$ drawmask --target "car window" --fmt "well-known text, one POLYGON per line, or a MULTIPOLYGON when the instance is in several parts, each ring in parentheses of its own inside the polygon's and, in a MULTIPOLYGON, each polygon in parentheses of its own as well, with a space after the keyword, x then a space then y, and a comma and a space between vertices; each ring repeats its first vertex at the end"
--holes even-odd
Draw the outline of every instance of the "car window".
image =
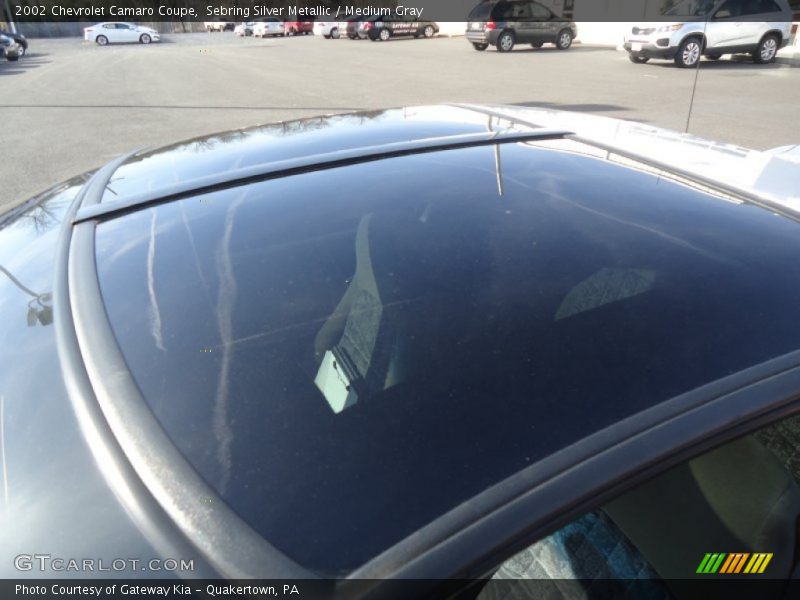
POLYGON ((800 416, 794 416, 724 445, 673 468, 599 508, 580 517, 504 562, 478 597, 482 600, 513 597, 524 590, 531 597, 544 597, 544 591, 552 588, 550 581, 557 580, 562 593, 548 596, 556 598, 569 597, 567 591, 588 599, 607 596, 608 590, 616 590, 618 597, 671 598, 673 581, 736 574, 787 580, 796 568, 797 522, 800 512, 800 416))
POLYGON ((212 487, 265 538, 299 562, 326 573, 352 569, 489 486, 599 430, 683 392, 800 347, 800 276, 798 223, 757 207, 733 202, 668 176, 575 152, 583 146, 561 140, 545 148, 531 143, 453 150, 318 171, 226 189, 149 208, 101 223, 96 232, 98 276, 109 320, 142 395, 174 443, 212 487), (352 194, 352 181, 381 194, 352 194), (409 501, 407 490, 424 490, 425 501, 409 501))
POLYGON ((741 16, 755 15, 781 12, 781 10, 773 0, 743 0, 741 12, 741 16))
POLYGON ((707 16, 717 3, 717 0, 683 0, 665 12, 664 14, 668 16, 707 16))
POLYGON ((552 14, 550 10, 544 6, 540 4, 534 2, 529 4, 531 16, 532 18, 546 20, 551 18, 552 14))
POLYGON ((726 0, 714 14, 715 19, 733 18, 741 16, 741 8, 742 0, 726 0))
POLYGON ((529 2, 512 2, 507 5, 503 11, 502 18, 503 20, 512 21, 517 21, 531 18, 531 10, 529 2))

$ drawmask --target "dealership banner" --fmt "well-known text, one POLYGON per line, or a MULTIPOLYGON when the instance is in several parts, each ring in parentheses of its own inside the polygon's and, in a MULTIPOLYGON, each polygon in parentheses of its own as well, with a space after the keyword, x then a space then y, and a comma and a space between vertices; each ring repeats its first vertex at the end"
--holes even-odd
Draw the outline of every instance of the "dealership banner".
MULTIPOLYGON (((176 22, 210 21, 243 22, 272 18, 288 21, 316 20, 339 21, 377 17, 385 18, 449 22, 463 22, 473 18, 481 20, 496 19, 501 14, 478 6, 502 3, 495 0, 483 2, 475 0, 213 0, 0 0, 0 22, 99 22, 103 21, 176 22)), ((696 20, 714 19, 749 20, 754 17, 722 13, 722 18, 713 12, 718 2, 711 0, 537 0, 549 13, 534 9, 524 14, 511 10, 514 21, 552 19, 607 22, 696 20)), ((788 15, 777 13, 775 19, 789 19, 788 15)), ((764 21, 763 14, 754 19, 764 21)))

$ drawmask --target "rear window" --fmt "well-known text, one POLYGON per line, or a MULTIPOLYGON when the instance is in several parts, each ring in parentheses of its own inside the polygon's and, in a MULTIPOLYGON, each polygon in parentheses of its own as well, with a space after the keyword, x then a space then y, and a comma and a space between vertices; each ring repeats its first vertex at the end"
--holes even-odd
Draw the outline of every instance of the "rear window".
POLYGON ((594 432, 671 397, 800 347, 800 236, 795 222, 632 166, 559 150, 567 141, 548 145, 509 144, 394 158, 267 181, 159 205, 100 223, 96 236, 98 274, 110 321, 130 368, 149 405, 177 447, 224 500, 270 542, 302 565, 328 575, 349 571, 481 491, 594 432))
POLYGON ((475 20, 480 21, 489 19, 493 8, 497 5, 494 3, 482 3, 472 9, 468 16, 468 20, 475 20))

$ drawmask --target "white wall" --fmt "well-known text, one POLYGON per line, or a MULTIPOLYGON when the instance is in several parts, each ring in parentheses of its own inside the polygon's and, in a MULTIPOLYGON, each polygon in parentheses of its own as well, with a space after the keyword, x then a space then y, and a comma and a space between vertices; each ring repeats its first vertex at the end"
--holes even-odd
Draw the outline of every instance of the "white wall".
POLYGON ((622 44, 625 33, 632 27, 631 22, 584 22, 578 21, 576 24, 578 28, 578 32, 577 41, 584 44, 603 45, 616 46, 622 44))

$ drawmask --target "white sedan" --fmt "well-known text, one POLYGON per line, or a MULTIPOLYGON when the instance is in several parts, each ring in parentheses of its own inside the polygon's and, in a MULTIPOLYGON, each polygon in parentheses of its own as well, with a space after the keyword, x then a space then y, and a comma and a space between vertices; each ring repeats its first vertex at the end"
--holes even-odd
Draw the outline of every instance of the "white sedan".
POLYGON ((284 22, 277 18, 268 18, 264 20, 256 22, 253 28, 253 37, 259 37, 274 36, 278 35, 281 36, 285 35, 284 26, 284 22))
POLYGON ((241 37, 249 36, 253 34, 253 30, 256 22, 244 22, 237 25, 234 29, 234 34, 241 37))
POLYGON ((314 34, 323 36, 327 39, 338 39, 342 33, 346 32, 347 24, 346 22, 328 22, 316 21, 314 24, 314 34))
POLYGON ((84 29, 84 39, 98 44, 104 46, 110 43, 132 43, 136 42, 144 44, 160 41, 160 34, 154 29, 123 22, 104 22, 84 29))

